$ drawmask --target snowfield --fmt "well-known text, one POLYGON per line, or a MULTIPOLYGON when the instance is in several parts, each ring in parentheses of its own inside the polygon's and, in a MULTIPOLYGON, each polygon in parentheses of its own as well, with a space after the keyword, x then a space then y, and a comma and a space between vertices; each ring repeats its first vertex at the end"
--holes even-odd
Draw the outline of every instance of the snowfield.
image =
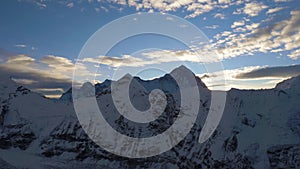
MULTIPOLYGON (((6 169, 25 168, 33 169, 64 168, 134 168, 138 169, 143 168, 202 168, 206 169, 211 168, 245 169, 280 168, 285 169, 300 168, 300 76, 279 83, 274 89, 262 90, 243 90, 231 89, 227 94, 225 110, 219 125, 211 137, 204 144, 199 144, 198 139, 209 110, 211 96, 211 92, 199 78, 196 79, 201 97, 198 117, 195 124, 188 135, 176 146, 170 150, 157 156, 141 159, 131 159, 117 156, 106 151, 93 142, 82 129, 75 113, 72 101, 72 90, 67 91, 59 100, 46 98, 15 83, 8 77, 1 77, 0 90, 0 168, 6 169)), ((175 122, 180 106, 180 93, 174 80, 168 74, 160 78, 146 81, 135 77, 130 98, 134 105, 141 110, 149 108, 148 96, 153 89, 160 89, 166 93, 167 105, 165 110, 158 119, 149 123, 138 125, 119 114, 112 102, 110 87, 112 81, 107 80, 100 84, 95 84, 95 94, 100 109, 104 111, 103 115, 108 123, 117 131, 130 137, 150 137, 168 129, 175 122)))

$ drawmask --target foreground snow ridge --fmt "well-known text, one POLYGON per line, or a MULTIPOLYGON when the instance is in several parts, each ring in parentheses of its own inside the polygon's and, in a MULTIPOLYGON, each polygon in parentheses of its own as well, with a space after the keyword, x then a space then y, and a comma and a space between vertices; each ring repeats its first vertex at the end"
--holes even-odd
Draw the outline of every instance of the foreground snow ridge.
MULTIPOLYGON (((227 92, 227 100, 223 117, 215 132, 206 142, 199 144, 198 139, 210 107, 211 92, 198 77, 197 83, 201 97, 198 119, 189 134, 180 143, 170 150, 157 156, 146 158, 135 159, 123 158, 107 152, 91 141, 81 127, 76 116, 72 103, 72 90, 67 91, 59 100, 49 99, 16 84, 8 78, 0 83, 0 168, 14 169, 19 168, 39 169, 48 168, 133 168, 208 168, 258 169, 265 168, 281 168, 285 169, 300 168, 300 108, 299 104, 300 96, 300 76, 279 83, 274 89, 262 90, 241 90, 233 89, 227 92)), ((132 89, 131 100, 135 107, 141 110, 147 109, 149 104, 139 105, 143 101, 147 102, 149 91, 159 88, 166 93, 167 103, 165 110, 158 119, 146 124, 137 124, 125 118, 118 113, 112 103, 110 89, 111 81, 107 80, 102 83, 95 85, 95 93, 99 107, 104 113, 107 122, 117 131, 131 137, 149 137, 161 133, 170 127, 176 119, 178 113, 180 97, 177 92, 178 87, 172 78, 168 74, 155 80, 146 81, 134 76, 134 81, 139 87, 132 89)))

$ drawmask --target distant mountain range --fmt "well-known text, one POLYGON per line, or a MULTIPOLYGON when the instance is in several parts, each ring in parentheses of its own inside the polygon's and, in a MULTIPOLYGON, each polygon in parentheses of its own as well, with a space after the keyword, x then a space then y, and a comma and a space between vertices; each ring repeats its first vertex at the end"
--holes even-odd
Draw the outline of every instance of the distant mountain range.
MULTIPOLYGON (((91 140, 83 130, 77 119, 72 102, 72 88, 63 94, 60 99, 49 99, 37 93, 18 85, 8 78, 1 77, 0 86, 0 168, 27 168, 31 169, 48 168, 120 168, 134 168, 138 169, 147 168, 169 168, 173 169, 180 168, 226 169, 279 168, 283 169, 300 168, 300 75, 280 83, 273 89, 261 90, 244 90, 232 89, 227 92, 227 100, 222 120, 210 139, 202 144, 198 144, 198 139, 210 107, 211 92, 201 80, 195 76, 201 97, 199 115, 194 126, 186 137, 176 146, 170 150, 157 156, 147 158, 133 159, 118 156, 105 151, 91 140)), ((133 137, 149 137, 164 131, 173 124, 178 113, 180 98, 178 94, 179 90, 174 79, 167 73, 164 77, 146 81, 134 76, 130 91, 131 102, 138 109, 143 110, 149 108, 148 95, 154 89, 160 89, 166 93, 168 103, 165 111, 160 118, 147 124, 137 126, 133 123, 119 114, 115 108, 111 99, 111 91, 110 86, 114 82, 107 80, 94 86, 89 83, 84 84, 82 88, 89 87, 95 87, 95 94, 100 109, 104 110, 104 115, 107 121, 114 129, 123 134, 133 137)), ((185 67, 180 67, 172 71, 187 71, 185 67)), ((131 75, 127 75, 118 81, 125 80, 131 75)))

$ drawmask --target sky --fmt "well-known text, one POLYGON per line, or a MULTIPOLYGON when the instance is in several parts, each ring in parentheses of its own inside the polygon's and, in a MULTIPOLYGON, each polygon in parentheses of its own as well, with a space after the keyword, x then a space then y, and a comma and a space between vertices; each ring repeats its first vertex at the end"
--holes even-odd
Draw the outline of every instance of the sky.
MULTIPOLYGON (((146 65, 164 63, 168 65, 177 66, 172 63, 176 60, 188 62, 189 68, 205 82, 210 89, 220 89, 227 90, 231 88, 248 89, 261 89, 272 88, 280 81, 300 74, 300 0, 266 0, 262 1, 256 0, 145 0, 141 1, 129 0, 80 0, 76 1, 68 0, 2 0, 0 7, 0 69, 2 75, 7 75, 17 82, 49 97, 58 97, 71 86, 74 67, 80 53, 87 41, 95 32, 116 19, 132 14, 140 14, 158 12, 162 14, 170 14, 184 19, 197 27, 207 38, 210 43, 206 47, 218 54, 218 62, 222 63, 224 70, 213 72, 207 72, 202 68, 206 61, 211 60, 211 56, 200 53, 202 59, 195 59, 199 54, 181 43, 171 38, 159 35, 149 34, 134 36, 119 42, 106 55, 94 56, 98 59, 86 58, 86 61, 105 68, 96 74, 90 68, 83 64, 78 64, 76 68, 82 77, 97 76, 97 83, 111 77, 112 71, 117 70, 121 62, 126 67, 142 67, 146 65), (220 78, 224 74, 227 84, 220 84, 220 78)), ((154 71, 150 73, 138 74, 145 79, 150 79, 161 75, 166 72, 154 71)), ((171 21, 175 18, 166 17, 166 22, 171 21)), ((182 25, 182 33, 186 29, 182 25)), ((121 26, 117 29, 125 29, 121 26)))

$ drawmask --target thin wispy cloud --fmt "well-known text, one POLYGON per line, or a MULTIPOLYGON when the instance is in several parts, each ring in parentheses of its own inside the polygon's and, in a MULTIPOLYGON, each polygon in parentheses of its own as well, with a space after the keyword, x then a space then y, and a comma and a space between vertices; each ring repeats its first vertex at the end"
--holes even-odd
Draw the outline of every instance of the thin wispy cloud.
POLYGON ((216 18, 225 19, 225 15, 220 13, 216 13, 214 16, 214 18, 216 18))
POLYGON ((72 1, 70 4, 69 2, 66 6, 70 8, 73 8, 74 7, 74 3, 72 1))
POLYGON ((275 7, 277 8, 273 8, 267 9, 269 10, 265 13, 268 14, 272 14, 280 11, 287 8, 283 7, 275 7))
POLYGON ((24 48, 28 47, 24 44, 17 44, 13 46, 16 46, 14 47, 20 48, 24 48))
POLYGON ((101 64, 114 67, 118 67, 122 66, 127 67, 139 67, 147 65, 167 63, 176 62, 184 62, 207 63, 216 62, 220 61, 219 59, 214 52, 214 50, 207 50, 207 52, 205 49, 197 51, 187 50, 155 50, 144 52, 138 57, 133 56, 129 55, 124 55, 120 57, 108 56, 100 56, 92 58, 85 58, 79 61, 84 62, 88 62, 92 63, 101 64))
POLYGON ((151 63, 147 63, 145 60, 128 55, 123 55, 122 57, 104 56, 100 56, 93 58, 85 58, 80 62, 88 62, 97 64, 101 64, 111 66, 113 67, 126 66, 130 67, 143 66, 146 64, 150 64, 151 63))
POLYGON ((292 0, 273 0, 276 2, 290 2, 292 0))
POLYGON ((205 28, 210 29, 215 29, 219 28, 219 25, 212 25, 210 26, 205 26, 205 28))

